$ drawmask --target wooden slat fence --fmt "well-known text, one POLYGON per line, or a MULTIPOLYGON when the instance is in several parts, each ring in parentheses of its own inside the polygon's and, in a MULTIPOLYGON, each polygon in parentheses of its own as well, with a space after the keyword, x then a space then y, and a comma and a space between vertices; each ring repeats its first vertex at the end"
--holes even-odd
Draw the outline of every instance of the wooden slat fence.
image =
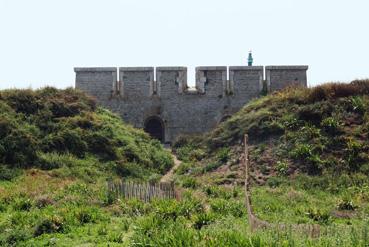
POLYGON ((122 181, 108 181, 108 192, 113 194, 117 197, 128 199, 133 199, 133 198, 148 202, 155 198, 162 199, 172 199, 177 198, 175 190, 174 183, 149 183, 129 182, 121 180, 122 181))

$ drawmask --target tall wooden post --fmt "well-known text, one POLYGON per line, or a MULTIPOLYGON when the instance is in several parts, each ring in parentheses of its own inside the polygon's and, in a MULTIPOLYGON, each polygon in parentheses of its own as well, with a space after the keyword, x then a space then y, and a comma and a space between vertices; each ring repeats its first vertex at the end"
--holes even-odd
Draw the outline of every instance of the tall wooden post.
POLYGON ((253 220, 253 216, 252 212, 250 196, 249 181, 249 159, 248 140, 248 136, 246 133, 244 136, 244 156, 243 160, 245 173, 244 185, 245 191, 245 201, 247 209, 249 225, 252 231, 254 227, 253 220))

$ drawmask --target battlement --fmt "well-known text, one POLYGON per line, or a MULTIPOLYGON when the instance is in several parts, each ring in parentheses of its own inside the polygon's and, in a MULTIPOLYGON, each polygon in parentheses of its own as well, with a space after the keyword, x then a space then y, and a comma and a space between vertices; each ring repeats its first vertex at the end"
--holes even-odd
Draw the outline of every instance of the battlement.
MULTIPOLYGON (((196 68, 196 79, 195 88, 189 89, 188 82, 187 67, 151 67, 120 67, 119 69, 114 67, 101 67, 75 68, 76 76, 76 87, 90 92, 93 88, 99 90, 110 88, 112 96, 117 96, 128 97, 130 93, 134 98, 140 95, 149 97, 155 95, 159 97, 166 97, 173 96, 174 93, 181 94, 201 95, 205 94, 210 96, 212 95, 216 97, 220 96, 233 95, 240 84, 240 80, 243 83, 252 84, 258 81, 259 92, 262 88, 262 83, 264 76, 264 70, 263 66, 230 66, 229 68, 225 66, 202 66, 196 68), (117 80, 118 74, 119 70, 119 80, 117 80), (156 69, 156 79, 154 74, 156 69)), ((268 66, 266 71, 291 69, 300 70, 305 69, 307 66, 268 66)))
POLYGON ((264 66, 202 66, 196 68, 196 83, 194 88, 188 87, 188 74, 187 67, 127 67, 75 68, 76 78, 76 88, 80 89, 95 97, 100 104, 120 114, 122 118, 136 127, 143 128, 149 131, 157 131, 154 136, 162 136, 161 141, 172 142, 179 134, 187 134, 202 133, 214 127, 223 119, 238 111, 244 105, 252 99, 259 97, 264 84, 269 92, 281 89, 290 85, 298 85, 307 86, 307 80, 306 73, 308 66, 266 66, 264 75, 264 66))

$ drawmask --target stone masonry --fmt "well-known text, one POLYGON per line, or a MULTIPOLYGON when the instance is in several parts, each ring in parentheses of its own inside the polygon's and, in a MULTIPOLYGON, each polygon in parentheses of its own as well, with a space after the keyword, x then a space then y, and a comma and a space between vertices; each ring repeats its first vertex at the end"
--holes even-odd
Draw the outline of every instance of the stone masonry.
MULTIPOLYGON (((118 70, 114 67, 94 68, 75 68, 76 76, 75 87, 95 97, 99 104, 117 113, 127 122, 138 128, 143 128, 151 134, 166 143, 172 143, 179 135, 203 133, 209 131, 222 121, 241 109, 249 101, 260 96, 264 83, 264 68, 260 66, 208 67, 196 67, 196 85, 194 89, 187 87, 187 67, 156 67, 156 78, 154 78, 154 67, 123 67, 118 70)), ((265 70, 267 90, 271 92, 278 90, 290 85, 296 85, 307 86, 307 80, 306 73, 308 66, 267 66, 265 70)))

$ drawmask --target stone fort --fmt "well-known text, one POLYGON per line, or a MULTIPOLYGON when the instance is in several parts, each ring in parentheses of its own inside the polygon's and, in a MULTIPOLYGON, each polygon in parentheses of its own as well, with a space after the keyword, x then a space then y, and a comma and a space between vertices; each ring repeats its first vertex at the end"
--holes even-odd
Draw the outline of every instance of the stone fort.
POLYGON ((118 69, 114 67, 84 68, 75 68, 76 78, 75 87, 95 97, 98 103, 118 114, 127 122, 138 128, 142 128, 152 136, 165 143, 171 143, 181 134, 194 134, 207 132, 224 120, 241 109, 251 99, 259 97, 263 91, 272 92, 291 85, 307 86, 307 73, 308 66, 266 66, 264 71, 264 66, 234 66, 228 67, 209 66, 196 68, 196 85, 194 89, 187 86, 187 67, 157 67, 154 74, 154 67, 122 67, 118 69))

